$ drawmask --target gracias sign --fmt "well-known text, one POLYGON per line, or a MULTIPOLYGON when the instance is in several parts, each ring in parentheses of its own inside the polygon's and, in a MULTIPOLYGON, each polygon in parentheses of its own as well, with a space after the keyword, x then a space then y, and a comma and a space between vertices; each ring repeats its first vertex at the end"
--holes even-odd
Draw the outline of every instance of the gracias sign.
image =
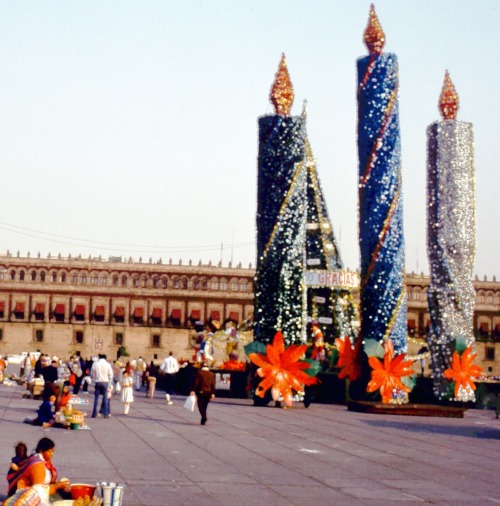
POLYGON ((359 274, 353 271, 345 270, 309 270, 305 272, 305 283, 307 287, 326 287, 342 289, 358 289, 360 284, 359 274))

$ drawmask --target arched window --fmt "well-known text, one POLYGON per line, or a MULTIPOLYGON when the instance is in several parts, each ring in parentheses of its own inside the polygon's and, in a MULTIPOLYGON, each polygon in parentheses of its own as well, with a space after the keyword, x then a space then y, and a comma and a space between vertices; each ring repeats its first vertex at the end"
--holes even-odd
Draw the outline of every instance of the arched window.
POLYGON ((33 271, 30 273, 30 277, 31 281, 36 281, 36 271, 33 271))
POLYGON ((11 276, 11 280, 15 280, 15 274, 16 276, 15 270, 11 270, 10 274, 11 276))
POLYGON ((25 277, 25 273, 22 269, 19 273, 19 279, 20 281, 24 281, 25 277))
POLYGON ((51 281, 53 282, 57 282, 57 271, 56 273, 55 271, 51 273, 51 281))
POLYGON ((46 278, 46 274, 45 271, 42 271, 40 274, 40 280, 41 282, 45 282, 46 278))
POLYGON ((61 282, 64 282, 62 283, 66 282, 66 273, 63 272, 61 275, 61 282))
POLYGON ((86 274, 82 274, 81 277, 81 282, 82 284, 86 284, 87 282, 87 276, 86 274))
POLYGON ((122 286, 127 286, 128 284, 128 279, 126 275, 123 275, 121 279, 121 282, 122 286))
POLYGON ((112 283, 114 286, 118 286, 119 282, 119 277, 118 275, 114 275, 112 278, 112 283))

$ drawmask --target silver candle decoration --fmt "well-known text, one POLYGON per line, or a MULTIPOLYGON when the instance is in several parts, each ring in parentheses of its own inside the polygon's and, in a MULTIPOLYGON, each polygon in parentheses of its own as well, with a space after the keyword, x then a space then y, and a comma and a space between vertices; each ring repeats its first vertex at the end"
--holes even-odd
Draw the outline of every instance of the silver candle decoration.
MULTIPOLYGON (((428 292, 428 302, 431 321, 429 343, 432 359, 432 375, 435 395, 441 399, 450 398, 450 382, 443 376, 443 372, 450 367, 457 339, 463 339, 468 347, 474 343, 473 326, 473 316, 475 300, 475 291, 472 284, 472 271, 474 263, 476 234, 474 161, 472 124, 456 120, 458 97, 447 71, 439 103, 443 120, 432 123, 427 130, 427 218, 428 222, 427 245, 430 268, 430 284, 428 292)), ((461 388, 457 400, 472 401, 475 397, 472 388, 461 388)))

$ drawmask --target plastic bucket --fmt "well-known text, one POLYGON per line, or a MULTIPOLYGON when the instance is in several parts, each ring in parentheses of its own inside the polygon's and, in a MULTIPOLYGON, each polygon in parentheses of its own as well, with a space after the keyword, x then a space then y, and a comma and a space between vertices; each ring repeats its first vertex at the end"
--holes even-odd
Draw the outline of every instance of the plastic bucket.
POLYGON ((102 506, 122 506, 123 494, 125 486, 124 484, 119 484, 112 482, 98 482, 96 485, 96 489, 95 496, 102 498, 103 501, 102 506))

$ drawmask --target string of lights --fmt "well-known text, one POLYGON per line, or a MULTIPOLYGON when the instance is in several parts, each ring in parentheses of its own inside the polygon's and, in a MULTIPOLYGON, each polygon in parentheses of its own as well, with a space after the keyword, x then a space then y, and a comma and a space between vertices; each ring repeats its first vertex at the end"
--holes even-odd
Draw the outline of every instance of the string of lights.
MULTIPOLYGON (((0 229, 5 231, 54 243, 93 249, 109 251, 114 251, 118 248, 125 253, 152 253, 156 254, 161 253, 167 254, 182 253, 198 253, 216 251, 220 251, 222 243, 207 245, 184 245, 180 246, 174 245, 146 245, 98 241, 90 239, 86 239, 46 232, 4 222, 0 222, 0 229)), ((243 248, 256 245, 254 240, 249 242, 233 243, 224 247, 234 249, 243 248)))

